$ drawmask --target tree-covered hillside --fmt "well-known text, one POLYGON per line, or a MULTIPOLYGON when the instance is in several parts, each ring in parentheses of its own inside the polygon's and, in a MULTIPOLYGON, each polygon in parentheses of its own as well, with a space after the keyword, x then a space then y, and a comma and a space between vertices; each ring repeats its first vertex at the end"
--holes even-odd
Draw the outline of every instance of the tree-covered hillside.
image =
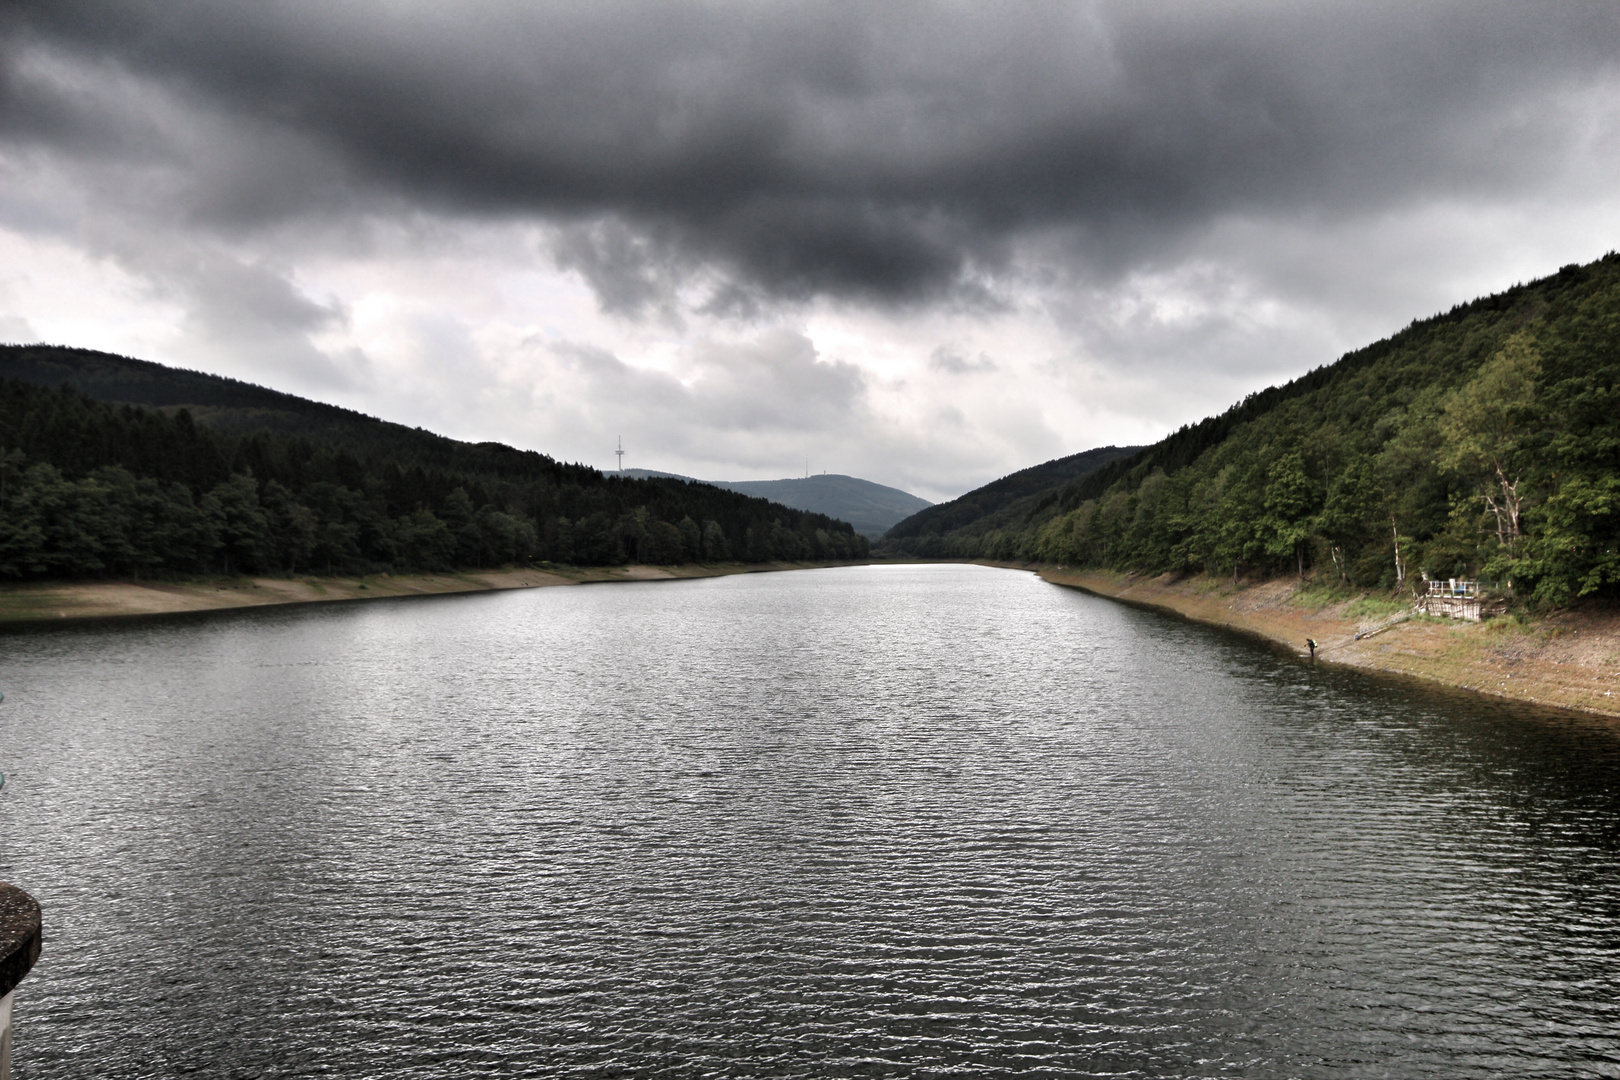
POLYGON ((883 537, 884 550, 900 554, 936 555, 941 548, 982 537, 985 533, 1027 520, 1043 511, 1070 482, 1141 448, 1107 446, 1069 455, 1012 473, 948 502, 925 508, 896 523, 883 537))
POLYGON ((58 386, 0 377, 0 580, 206 573, 334 573, 471 568, 546 560, 584 565, 864 557, 868 544, 847 523, 692 482, 623 479, 494 443, 468 444, 255 387, 185 371, 165 385, 165 367, 78 350, 35 346, 0 348, 0 376, 14 371, 52 379, 85 360, 83 377, 58 386), (188 407, 151 408, 97 401, 71 382, 109 392, 108 375, 132 371, 151 405, 196 394, 218 423, 200 423, 188 407), (256 412, 272 418, 261 428, 251 422, 256 412))
POLYGON ((1397 587, 1425 572, 1433 577, 1478 576, 1539 601, 1562 604, 1577 598, 1620 591, 1620 259, 1613 252, 1599 261, 1457 307, 1288 383, 1253 395, 1235 407, 1070 483, 1057 497, 1015 521, 974 533, 964 528, 939 539, 927 555, 1039 560, 1144 571, 1298 573, 1312 570, 1361 587, 1397 587))

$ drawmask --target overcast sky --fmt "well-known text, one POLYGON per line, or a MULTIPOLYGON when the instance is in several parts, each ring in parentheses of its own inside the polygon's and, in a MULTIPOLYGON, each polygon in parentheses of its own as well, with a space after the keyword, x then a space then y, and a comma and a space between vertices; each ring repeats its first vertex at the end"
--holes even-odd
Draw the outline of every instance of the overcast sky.
POLYGON ((83 345, 245 379, 470 440, 494 439, 607 468, 622 435, 628 464, 726 480, 842 471, 942 500, 1023 466, 1099 445, 1148 441, 1441 309, 1615 249, 1620 222, 1620 6, 1613 3, 1277 3, 873 4, 197 3, 10 2, 0 30, 0 339, 83 345))

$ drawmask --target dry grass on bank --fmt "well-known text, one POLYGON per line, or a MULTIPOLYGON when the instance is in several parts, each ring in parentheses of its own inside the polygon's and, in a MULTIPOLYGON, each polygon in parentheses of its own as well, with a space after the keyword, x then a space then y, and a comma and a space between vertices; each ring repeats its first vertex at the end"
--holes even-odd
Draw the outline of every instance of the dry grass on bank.
POLYGON ((1197 621, 1230 627, 1272 640, 1307 655, 1306 637, 1319 642, 1318 661, 1402 674, 1497 696, 1620 717, 1620 610, 1595 608, 1562 612, 1534 619, 1506 616, 1475 623, 1425 616, 1412 617, 1357 641, 1356 634, 1374 630, 1411 607, 1401 600, 1370 596, 1338 597, 1289 578, 1245 584, 1207 577, 1147 576, 1032 566, 1047 580, 1123 600, 1173 611, 1197 621))

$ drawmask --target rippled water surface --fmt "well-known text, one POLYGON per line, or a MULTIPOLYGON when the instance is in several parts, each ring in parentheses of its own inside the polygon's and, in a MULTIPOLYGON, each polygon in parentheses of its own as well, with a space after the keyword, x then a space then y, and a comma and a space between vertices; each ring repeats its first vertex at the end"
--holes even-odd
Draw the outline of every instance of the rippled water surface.
POLYGON ((1620 1076, 1620 740, 1613 726, 1312 667, 1239 638, 1051 586, 1025 574, 963 565, 848 569, 276 609, 0 635, 1 874, 39 897, 48 919, 45 957, 17 994, 18 1077, 923 1076, 1620 1076))

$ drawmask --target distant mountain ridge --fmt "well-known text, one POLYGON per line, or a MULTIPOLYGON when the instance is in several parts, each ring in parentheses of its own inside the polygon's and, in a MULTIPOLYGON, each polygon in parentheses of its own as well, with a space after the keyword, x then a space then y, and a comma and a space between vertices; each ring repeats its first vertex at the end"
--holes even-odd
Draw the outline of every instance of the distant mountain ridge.
MULTIPOLYGON (((815 474, 807 477, 760 481, 695 481, 750 496, 768 499, 789 507, 823 514, 851 523, 859 534, 875 540, 901 520, 931 506, 928 501, 902 490, 842 474, 815 474)), ((623 475, 641 478, 695 479, 676 474, 651 470, 625 469, 623 475)))
POLYGON ((969 492, 952 501, 928 507, 895 524, 882 538, 886 548, 904 553, 925 553, 932 545, 930 538, 975 536, 1022 521, 1056 498, 1058 492, 1069 484, 1113 462, 1139 452, 1143 448, 1108 446, 1085 451, 1023 469, 969 492))

